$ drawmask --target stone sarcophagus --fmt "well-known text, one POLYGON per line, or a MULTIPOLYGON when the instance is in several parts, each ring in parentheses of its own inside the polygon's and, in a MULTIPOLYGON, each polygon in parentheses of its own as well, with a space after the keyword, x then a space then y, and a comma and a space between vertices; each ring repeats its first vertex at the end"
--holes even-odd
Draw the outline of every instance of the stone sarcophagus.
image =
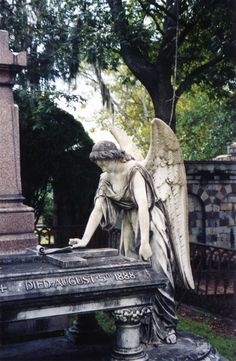
POLYGON ((1 266, 0 285, 0 313, 2 327, 4 323, 70 314, 81 314, 101 310, 113 311, 113 316, 117 323, 117 340, 112 359, 117 360, 121 358, 129 360, 135 356, 137 360, 146 360, 147 358, 140 345, 139 327, 141 318, 148 315, 151 311, 151 299, 156 288, 161 287, 165 284, 165 279, 161 279, 152 269, 149 263, 120 256, 116 249, 100 249, 98 250, 75 251, 64 254, 56 254, 41 256, 30 252, 24 255, 10 256, 1 256, 0 261, 1 266))

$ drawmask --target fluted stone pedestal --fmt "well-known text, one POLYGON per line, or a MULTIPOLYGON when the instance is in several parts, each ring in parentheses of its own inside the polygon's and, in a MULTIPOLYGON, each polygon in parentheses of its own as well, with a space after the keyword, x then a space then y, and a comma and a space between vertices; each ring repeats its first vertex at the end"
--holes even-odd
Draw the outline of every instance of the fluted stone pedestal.
POLYGON ((111 357, 111 361, 147 361, 149 358, 146 352, 145 353, 141 344, 140 333, 140 328, 141 324, 140 321, 142 317, 146 316, 151 313, 151 307, 134 307, 129 309, 122 309, 114 311, 112 314, 116 322, 116 328, 117 326, 116 335, 115 347, 113 350, 111 357))
POLYGON ((14 81, 14 77, 16 73, 26 66, 26 52, 21 52, 17 54, 10 51, 8 45, 8 32, 0 30, 0 123, 0 220, 0 254, 17 253, 23 253, 27 247, 34 246, 38 243, 34 231, 34 214, 33 209, 23 204, 24 199, 22 195, 20 167, 20 151, 19 132, 18 107, 14 104, 12 88, 14 81))

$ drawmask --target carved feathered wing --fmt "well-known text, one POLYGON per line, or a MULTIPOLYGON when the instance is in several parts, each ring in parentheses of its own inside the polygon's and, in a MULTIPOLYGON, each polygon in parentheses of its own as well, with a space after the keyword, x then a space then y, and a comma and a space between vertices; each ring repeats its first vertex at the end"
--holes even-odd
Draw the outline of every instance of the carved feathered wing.
POLYGON ((165 207, 169 232, 176 261, 179 272, 184 283, 187 288, 194 288, 194 283, 190 263, 189 243, 188 222, 188 200, 186 182, 186 175, 179 143, 173 131, 161 119, 154 119, 152 122, 152 132, 149 151, 145 160, 143 158, 140 151, 125 132, 115 127, 110 128, 111 133, 119 144, 121 149, 132 155, 135 159, 141 161, 143 166, 149 171, 153 178, 157 195, 163 202, 165 207))
POLYGON ((175 135, 168 125, 159 119, 153 119, 152 124, 152 132, 149 151, 143 164, 152 176, 158 197, 163 201, 166 212, 168 227, 178 269, 181 277, 184 283, 187 288, 194 288, 194 283, 190 263, 189 243, 188 222, 188 200, 186 182, 186 175, 179 143, 175 135))
POLYGON ((143 157, 141 153, 135 144, 132 140, 125 132, 120 129, 115 127, 111 127, 110 130, 111 133, 114 137, 120 146, 120 148, 126 152, 126 153, 131 155, 137 160, 143 161, 144 158, 143 157))

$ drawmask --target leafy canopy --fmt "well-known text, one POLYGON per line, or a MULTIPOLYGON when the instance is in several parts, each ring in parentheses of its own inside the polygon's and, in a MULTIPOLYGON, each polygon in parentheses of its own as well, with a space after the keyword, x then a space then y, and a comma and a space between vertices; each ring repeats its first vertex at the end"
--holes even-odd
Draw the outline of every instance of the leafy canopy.
POLYGON ((70 199, 71 204, 77 204, 81 206, 80 219, 76 221, 82 223, 89 212, 89 204, 91 204, 96 187, 98 176, 98 170, 89 160, 88 155, 91 150, 93 143, 85 131, 82 125, 66 112, 56 107, 48 95, 21 91, 16 93, 17 103, 19 104, 20 112, 21 152, 21 165, 23 192, 27 203, 35 208, 37 221, 43 210, 45 200, 49 191, 56 186, 62 193, 67 195, 70 199))

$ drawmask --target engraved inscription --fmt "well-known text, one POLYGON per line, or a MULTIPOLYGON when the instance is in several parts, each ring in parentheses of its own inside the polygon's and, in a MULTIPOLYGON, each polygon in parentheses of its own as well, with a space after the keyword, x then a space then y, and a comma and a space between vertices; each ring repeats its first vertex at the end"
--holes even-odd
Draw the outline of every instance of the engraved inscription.
POLYGON ((95 282, 94 281, 93 276, 71 276, 69 277, 64 277, 55 279, 31 280, 25 281, 25 287, 27 291, 29 291, 35 289, 45 289, 63 287, 73 286, 82 285, 87 285, 95 282))
POLYGON ((136 277, 134 273, 135 272, 121 272, 117 273, 114 273, 115 280, 118 281, 122 281, 126 280, 135 279, 136 277))
POLYGON ((3 293, 7 290, 9 289, 5 286, 1 284, 0 286, 0 290, 2 294, 3 293))
MULTIPOLYGON (((26 291, 31 291, 36 289, 40 289, 61 288, 73 286, 80 286, 93 284, 103 282, 101 283, 105 283, 109 281, 109 280, 114 281, 124 281, 133 280, 137 278, 134 272, 125 272, 121 271, 123 272, 105 273, 93 275, 70 276, 52 279, 28 280, 24 281, 26 291)), ((1 285, 0 288, 1 291, 1 285)))

